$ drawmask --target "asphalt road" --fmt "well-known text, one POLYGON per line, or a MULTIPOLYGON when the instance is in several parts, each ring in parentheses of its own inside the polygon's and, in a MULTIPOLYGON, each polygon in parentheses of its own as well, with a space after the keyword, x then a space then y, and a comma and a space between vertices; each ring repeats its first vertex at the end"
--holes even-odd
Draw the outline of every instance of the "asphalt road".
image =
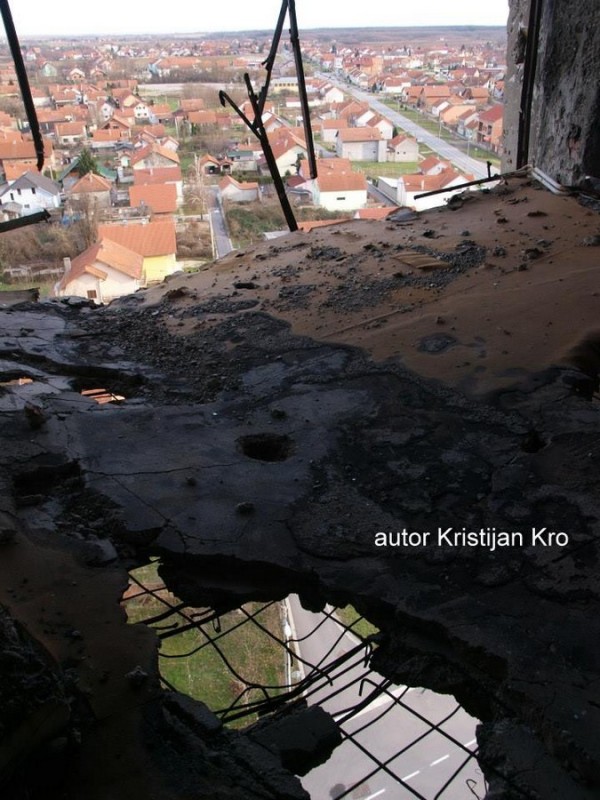
MULTIPOLYGON (((326 763, 303 778, 301 782, 314 800, 332 800, 354 785, 359 784, 347 797, 353 800, 408 800, 416 797, 435 798, 448 780, 451 784, 439 795, 440 800, 462 800, 471 795, 467 781, 481 797, 485 793, 482 775, 474 758, 431 726, 435 724, 469 751, 475 750, 475 720, 459 707, 451 696, 437 695, 429 690, 394 686, 352 717, 347 712, 364 699, 375 685, 384 682, 382 677, 365 669, 362 653, 336 670, 332 686, 323 680, 318 691, 308 697, 309 704, 318 703, 335 716, 346 738, 326 763), (369 754, 384 762, 387 769, 381 769, 369 754)), ((358 640, 334 620, 303 610, 296 596, 289 599, 288 612, 294 636, 298 639, 301 657, 312 664, 323 666, 356 646, 358 640)))
POLYGON ((229 237, 222 205, 220 193, 220 189, 215 185, 209 195, 209 212, 211 229, 216 259, 222 258, 230 252, 235 249, 229 237))

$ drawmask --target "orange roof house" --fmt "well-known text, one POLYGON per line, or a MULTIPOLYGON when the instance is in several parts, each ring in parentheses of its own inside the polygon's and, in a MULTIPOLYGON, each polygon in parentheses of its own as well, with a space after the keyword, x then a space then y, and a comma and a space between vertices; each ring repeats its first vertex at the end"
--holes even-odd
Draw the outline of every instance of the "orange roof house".
POLYGON ((178 154, 170 148, 165 148, 155 142, 139 149, 131 158, 131 164, 134 169, 146 169, 152 167, 164 167, 166 168, 178 166, 180 161, 178 154))
POLYGON ((88 172, 73 184, 67 191, 68 197, 72 200, 81 201, 87 198, 86 202, 91 201, 96 207, 107 208, 111 205, 111 194, 112 184, 103 177, 92 172, 88 172))
POLYGON ((177 191, 175 185, 171 184, 159 184, 145 184, 130 186, 129 189, 130 205, 133 207, 146 206, 155 214, 172 214, 176 212, 177 208, 177 191))
POLYGON ((101 238, 100 241, 88 248, 71 262, 55 291, 58 296, 73 295, 86 297, 97 302, 108 302, 113 299, 135 291, 142 285, 143 273, 143 260, 142 256, 113 241, 101 238))
POLYGON ((144 260, 144 279, 146 283, 156 282, 162 280, 168 275, 177 270, 176 254, 177 248, 175 223, 173 218, 167 220, 153 221, 146 223, 133 222, 114 224, 102 224, 98 226, 98 237, 107 238, 141 255, 144 260))

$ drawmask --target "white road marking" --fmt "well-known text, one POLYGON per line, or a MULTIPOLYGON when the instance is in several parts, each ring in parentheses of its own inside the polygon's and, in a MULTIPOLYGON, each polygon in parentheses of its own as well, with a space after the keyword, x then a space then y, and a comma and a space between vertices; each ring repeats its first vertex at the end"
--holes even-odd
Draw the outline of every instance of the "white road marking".
POLYGON ((372 800, 386 792, 386 789, 384 788, 370 795, 363 800, 372 800))
MULTIPOLYGON (((351 717, 351 721, 360 718, 363 714, 370 713, 374 711, 381 706, 395 702, 396 698, 402 695, 406 690, 406 686, 401 686, 377 696, 371 703, 356 714, 351 717)), ((336 721, 346 716, 348 712, 346 711, 334 715, 334 720, 336 721)))
POLYGON ((430 764, 430 766, 434 766, 446 760, 450 757, 449 754, 447 754, 442 757, 434 761, 430 764))
POLYGON ((403 777, 401 780, 406 781, 420 774, 420 770, 418 770, 408 775, 403 777))
POLYGON ((469 747, 474 744, 476 744, 477 740, 476 739, 472 739, 472 740, 464 744, 465 747, 469 747))

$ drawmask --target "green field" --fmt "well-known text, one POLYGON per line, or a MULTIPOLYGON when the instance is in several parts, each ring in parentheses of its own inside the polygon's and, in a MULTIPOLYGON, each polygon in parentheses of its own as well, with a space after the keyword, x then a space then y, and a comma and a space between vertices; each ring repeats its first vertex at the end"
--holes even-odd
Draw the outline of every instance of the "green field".
POLYGON ((371 635, 378 633, 378 629, 356 611, 352 606, 349 605, 344 607, 336 608, 335 613, 339 620, 358 636, 363 639, 371 635))
POLYGON ((367 176, 372 177, 382 176, 387 177, 397 177, 407 174, 415 174, 418 170, 418 162, 405 162, 407 163, 385 162, 353 161, 352 164, 353 171, 365 173, 367 176))
MULTIPOLYGON (((264 693, 253 685, 271 687, 268 695, 276 695, 285 681, 284 650, 265 632, 248 620, 248 615, 255 615, 254 619, 280 639, 282 628, 279 603, 266 604, 250 603, 237 610, 225 614, 216 621, 183 630, 189 624, 182 616, 175 615, 151 625, 160 636, 159 667, 161 675, 167 683, 179 691, 205 703, 215 712, 226 710, 235 702, 241 705, 264 699, 264 693)), ((161 600, 148 595, 123 601, 130 624, 139 623, 164 613, 166 606, 161 600)), ((130 573, 139 581, 153 590, 172 606, 180 602, 166 591, 157 572, 157 561, 130 573)), ((183 612, 188 616, 205 616, 206 609, 187 609, 183 612)), ((249 720, 245 718, 241 724, 247 724, 249 720)))

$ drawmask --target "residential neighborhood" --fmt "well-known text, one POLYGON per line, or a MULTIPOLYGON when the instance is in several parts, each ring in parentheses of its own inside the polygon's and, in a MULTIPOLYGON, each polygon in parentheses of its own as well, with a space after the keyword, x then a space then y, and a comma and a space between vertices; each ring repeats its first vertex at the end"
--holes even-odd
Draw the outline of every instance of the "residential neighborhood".
MULTIPOLYGON (((242 85, 244 72, 257 88, 265 80, 261 54, 270 43, 267 33, 216 37, 100 39, 25 41, 21 43, 44 145, 44 172, 37 173, 35 149, 9 53, 0 48, 0 220, 11 220, 46 210, 51 226, 62 226, 69 245, 52 266, 57 273, 53 293, 61 295, 77 294, 101 303, 161 280, 180 269, 196 269, 220 254, 210 209, 223 209, 223 223, 234 248, 247 245, 257 234, 252 219, 260 205, 262 233, 273 235, 286 229, 264 152, 245 122, 255 114, 242 85), (221 105, 216 84, 228 86, 237 108, 221 105)), ((303 228, 353 216, 365 220, 382 218, 397 206, 418 210, 442 203, 473 177, 467 166, 472 158, 498 165, 502 150, 506 31, 499 29, 466 32, 450 29, 405 32, 393 29, 366 35, 310 31, 302 42, 314 149, 317 154, 317 177, 309 175, 307 135, 293 58, 287 47, 280 47, 262 119, 276 166, 285 183, 286 193, 303 228), (439 155, 425 138, 401 128, 406 119, 467 155, 462 165, 439 155), (433 191, 439 194, 422 200, 418 195, 433 191)), ((19 264, 3 264, 2 268, 19 269, 19 264)))

